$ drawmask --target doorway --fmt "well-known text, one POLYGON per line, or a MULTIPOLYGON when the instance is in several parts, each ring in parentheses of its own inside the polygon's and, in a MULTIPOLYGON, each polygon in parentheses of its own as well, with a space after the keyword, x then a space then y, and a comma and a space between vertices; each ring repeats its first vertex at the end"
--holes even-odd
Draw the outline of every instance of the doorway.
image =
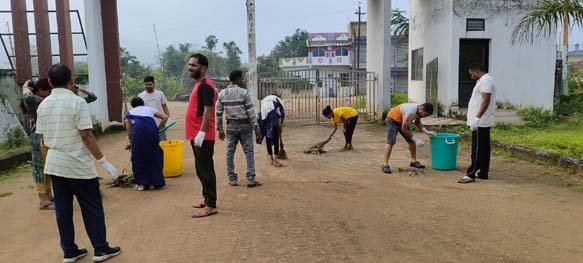
POLYGON ((489 67, 489 53, 490 39, 460 39, 459 68, 459 79, 458 104, 460 108, 467 108, 473 89, 476 85, 476 81, 471 79, 468 72, 469 68, 472 64, 479 63, 484 65, 488 71, 489 67))

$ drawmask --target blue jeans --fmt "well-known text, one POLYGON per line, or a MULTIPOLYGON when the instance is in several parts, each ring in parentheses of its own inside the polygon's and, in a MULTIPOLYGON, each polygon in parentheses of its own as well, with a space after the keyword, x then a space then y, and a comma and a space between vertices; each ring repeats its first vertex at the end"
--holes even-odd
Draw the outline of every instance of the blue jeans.
POLYGON ((60 241, 62 249, 65 254, 77 251, 78 247, 75 242, 75 233, 73 221, 73 197, 76 197, 80 206, 85 228, 94 249, 98 250, 108 247, 106 239, 106 228, 101 195, 99 188, 99 182, 97 178, 91 179, 73 179, 56 176, 51 176, 54 194, 55 211, 58 229, 60 234, 60 241))
POLYGON ((234 124, 230 124, 227 129, 226 138, 227 142, 226 151, 227 173, 230 181, 237 181, 237 175, 235 172, 234 157, 236 150, 237 144, 240 142, 243 148, 246 157, 247 165, 247 171, 246 178, 248 182, 254 182, 255 178, 254 155, 254 140, 253 129, 252 125, 248 124, 240 125, 234 124))

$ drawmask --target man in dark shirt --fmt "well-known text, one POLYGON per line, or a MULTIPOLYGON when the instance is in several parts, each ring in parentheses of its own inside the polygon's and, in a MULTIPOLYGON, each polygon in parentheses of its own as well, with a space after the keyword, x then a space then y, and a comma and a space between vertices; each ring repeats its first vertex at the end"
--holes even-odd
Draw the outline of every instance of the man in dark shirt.
POLYGON ((195 167, 197 175, 202 185, 202 193, 205 201, 195 206, 196 210, 192 215, 193 218, 205 217, 218 213, 217 208, 216 177, 213 159, 215 139, 215 103, 217 99, 217 95, 213 83, 210 78, 206 76, 206 71, 208 67, 208 59, 203 55, 198 53, 192 55, 188 62, 188 68, 191 77, 195 78, 195 83, 190 96, 189 101, 185 115, 185 133, 186 139, 191 141, 191 145, 195 156, 195 167))

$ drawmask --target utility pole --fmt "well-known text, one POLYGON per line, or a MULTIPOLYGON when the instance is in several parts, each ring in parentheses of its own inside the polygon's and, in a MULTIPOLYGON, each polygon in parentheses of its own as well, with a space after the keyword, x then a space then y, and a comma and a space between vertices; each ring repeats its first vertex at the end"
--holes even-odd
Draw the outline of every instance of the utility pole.
POLYGON ((255 0, 246 0, 247 12, 247 20, 248 42, 249 69, 248 76, 248 89, 250 92, 252 98, 258 99, 259 94, 258 81, 257 65, 256 54, 256 42, 255 19, 255 0))
POLYGON ((361 11, 361 3, 360 0, 358 4, 358 8, 357 12, 354 13, 358 15, 358 22, 357 29, 358 27, 357 38, 357 45, 356 50, 357 48, 356 55, 356 69, 359 70, 360 68, 360 54, 361 34, 361 16, 366 14, 361 11))

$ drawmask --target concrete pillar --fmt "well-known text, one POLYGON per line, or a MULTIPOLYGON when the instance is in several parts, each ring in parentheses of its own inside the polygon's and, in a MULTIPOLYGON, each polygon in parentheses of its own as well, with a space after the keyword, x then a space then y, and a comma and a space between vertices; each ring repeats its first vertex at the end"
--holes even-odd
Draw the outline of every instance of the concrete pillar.
MULTIPOLYGON (((367 7, 367 71, 374 72, 377 78, 376 85, 372 86, 370 84, 368 90, 369 98, 375 102, 374 109, 378 116, 387 108, 391 106, 390 98, 391 96, 391 40, 391 0, 367 0, 367 7), (374 98, 371 98, 372 94, 374 94, 374 98)), ((371 105, 369 104, 369 110, 371 105)))
POLYGON ((85 20, 87 44, 87 55, 89 78, 89 89, 99 98, 94 102, 90 104, 92 116, 103 129, 109 126, 108 100, 106 86, 106 77, 105 66, 104 47, 101 12, 101 0, 85 0, 84 4, 85 14, 85 20))
POLYGON ((122 104, 123 102, 121 86, 120 44, 119 39, 118 21, 117 0, 101 0, 101 11, 103 35, 104 59, 106 67, 105 70, 106 74, 107 88, 108 104, 109 120, 112 121, 122 122, 122 104))
POLYGON ((73 50, 72 35, 70 13, 69 0, 56 0, 57 23, 59 44, 60 63, 65 65, 69 67, 74 75, 74 63, 73 50))
POLYGON ((48 71, 52 65, 52 53, 50 33, 49 15, 48 10, 48 5, 47 0, 34 0, 34 9, 35 23, 36 37, 38 60, 39 74, 39 78, 48 78, 48 71))
POLYGON ((256 41, 255 18, 255 0, 247 0, 247 12, 248 34, 248 49, 249 57, 248 88, 251 93, 252 97, 256 99, 262 99, 258 98, 259 94, 258 85, 257 65, 256 50, 256 41))
POLYGON ((11 0, 11 5, 13 29, 14 34, 15 46, 16 72, 16 77, 17 83, 21 84, 32 78, 32 70, 30 50, 29 36, 26 5, 26 0, 11 0))

